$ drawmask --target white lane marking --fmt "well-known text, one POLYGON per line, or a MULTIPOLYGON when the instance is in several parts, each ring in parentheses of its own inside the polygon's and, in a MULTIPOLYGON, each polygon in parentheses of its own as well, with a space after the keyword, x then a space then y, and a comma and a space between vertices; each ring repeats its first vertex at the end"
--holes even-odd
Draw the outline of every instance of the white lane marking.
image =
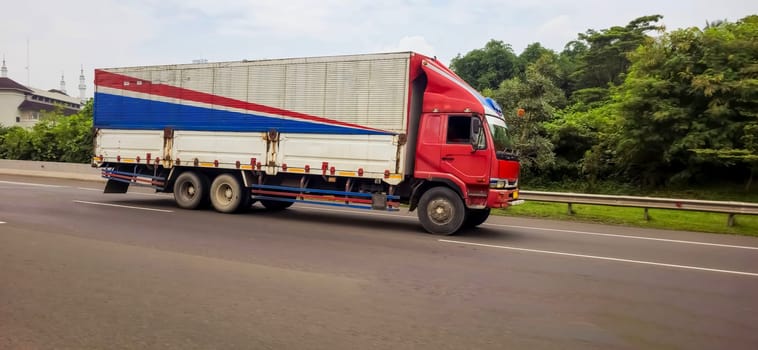
POLYGON ((106 203, 94 202, 75 200, 73 202, 85 204, 105 206, 124 208, 130 209, 147 210, 149 211, 164 212, 170 213, 174 211, 170 210, 169 210, 150 208, 131 206, 121 205, 106 203))
POLYGON ((693 241, 669 239, 626 235, 601 233, 581 231, 558 229, 544 228, 512 225, 492 224, 485 224, 482 226, 489 226, 511 228, 545 231, 569 233, 587 235, 632 239, 646 240, 666 242, 708 246, 732 248, 754 250, 758 250, 758 247, 733 245, 693 241))
POLYGON ((7 222, 1 221, 0 220, 0 224, 4 224, 7 222))
MULTIPOLYGON (((153 196, 164 197, 168 197, 168 195, 167 194, 147 193, 133 192, 129 192, 126 194, 134 195, 153 196)), ((94 191, 102 192, 104 190, 102 189, 90 188, 78 187, 79 190, 94 191)))
POLYGON ((579 254, 542 250, 505 246, 485 244, 460 241, 439 239, 439 242, 485 247, 527 252, 564 256, 601 260, 620 262, 648 265, 667 267, 683 269, 703 271, 724 273, 729 274, 744 275, 749 276, 758 277, 758 273, 707 268, 701 267, 652 262, 608 257, 579 254))
POLYGON ((4 181, 0 181, 0 183, 5 184, 17 185, 28 186, 42 187, 55 188, 67 187, 68 186, 52 185, 45 184, 31 183, 22 182, 4 181))
MULTIPOLYGON (((527 229, 531 230, 546 231, 569 233, 588 235, 601 236, 618 238, 635 239, 657 241, 673 243, 700 245, 718 247, 754 250, 758 250, 758 247, 733 245, 682 240, 669 239, 648 237, 590 232, 582 231, 546 228, 523 226, 485 223, 481 226, 487 226, 507 228, 527 229)), ((323 208, 312 206, 301 206, 301 208, 307 208, 312 209, 346 213, 360 213, 362 212, 357 211, 323 208)), ((370 212, 362 213, 377 216, 383 216, 399 218, 408 218, 415 219, 415 216, 393 214, 389 214, 370 212)))

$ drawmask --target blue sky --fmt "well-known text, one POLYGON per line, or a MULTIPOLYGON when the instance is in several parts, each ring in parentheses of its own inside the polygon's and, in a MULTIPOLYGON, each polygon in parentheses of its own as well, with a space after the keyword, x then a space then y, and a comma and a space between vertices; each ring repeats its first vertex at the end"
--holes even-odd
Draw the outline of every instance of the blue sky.
POLYGON ((491 38, 511 44, 518 54, 528 43, 539 42, 558 51, 581 31, 625 24, 636 17, 652 14, 661 14, 667 29, 704 25, 706 21, 721 19, 736 20, 750 14, 758 14, 758 1, 735 0, 647 1, 572 0, 513 1, 495 0, 325 0, 319 1, 297 0, 278 1, 266 0, 87 0, 49 1, 6 1, 1 10, 0 54, 5 56, 11 79, 27 84, 27 38, 30 52, 30 86, 47 89, 58 88, 61 74, 65 76, 69 93, 76 95, 80 65, 84 67, 88 87, 87 95, 93 95, 92 73, 94 68, 156 64, 188 63, 195 59, 214 61, 347 54, 410 50, 437 56, 445 63, 455 56, 483 46, 491 38))

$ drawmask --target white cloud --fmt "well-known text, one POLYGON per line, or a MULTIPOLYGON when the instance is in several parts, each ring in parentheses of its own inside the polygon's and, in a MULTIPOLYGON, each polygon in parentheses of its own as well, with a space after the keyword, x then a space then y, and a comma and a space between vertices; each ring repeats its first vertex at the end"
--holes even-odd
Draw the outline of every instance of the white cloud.
POLYGON ((84 66, 90 95, 92 91, 92 70, 94 66, 128 64, 138 58, 134 48, 156 35, 156 26, 150 18, 136 7, 127 5, 117 0, 105 0, 94 2, 76 1, 61 2, 20 1, 4 6, 7 12, 3 14, 3 26, 4 30, 0 31, 0 53, 5 54, 10 77, 22 83, 27 84, 26 60, 28 39, 31 85, 43 89, 58 88, 61 74, 65 75, 69 94, 77 95, 76 87, 80 71, 80 66, 84 66))
POLYGON ((556 49, 577 37, 577 33, 583 29, 578 27, 571 21, 571 16, 564 14, 552 18, 540 25, 535 32, 544 46, 556 49))
POLYGON ((544 46, 559 50, 579 32, 625 24, 636 17, 652 14, 662 14, 668 29, 704 25, 706 20, 723 19, 736 20, 747 15, 758 13, 758 2, 742 0, 721 0, 717 7, 709 0, 693 0, 686 3, 646 0, 619 2, 595 0, 547 0, 518 2, 499 0, 324 0, 320 1, 300 0, 216 0, 71 0, 63 2, 29 0, 10 2, 3 7, 3 29, 0 33, 0 54, 6 55, 11 77, 22 83, 26 83, 26 38, 31 44, 32 86, 48 89, 57 87, 61 72, 65 73, 69 90, 76 86, 80 64, 84 65, 91 95, 93 68, 116 66, 188 62, 198 57, 213 61, 357 53, 380 51, 413 50, 448 61, 457 54, 480 48, 491 39, 501 40, 512 45, 518 53, 531 42, 541 42, 544 46))
POLYGON ((391 52, 400 51, 412 51, 420 53, 427 56, 436 56, 436 51, 433 45, 428 42, 423 36, 405 36, 399 40, 396 44, 384 47, 381 51, 391 52))

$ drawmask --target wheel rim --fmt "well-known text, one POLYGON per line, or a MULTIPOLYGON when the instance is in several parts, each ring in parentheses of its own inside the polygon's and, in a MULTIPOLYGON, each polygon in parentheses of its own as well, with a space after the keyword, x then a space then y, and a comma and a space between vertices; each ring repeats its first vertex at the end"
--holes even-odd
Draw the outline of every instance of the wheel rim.
POLYGON ((216 197, 221 204, 225 205, 229 205, 233 201, 234 193, 232 187, 228 184, 221 184, 218 188, 216 192, 216 197))
POLYGON ((427 211, 428 216, 434 224, 441 225, 447 224, 453 220, 454 214, 454 209, 452 204, 448 200, 442 199, 435 199, 430 202, 427 211))
POLYGON ((191 182, 187 182, 182 185, 181 192, 184 197, 189 200, 193 199, 195 196, 197 192, 196 193, 196 188, 191 182))

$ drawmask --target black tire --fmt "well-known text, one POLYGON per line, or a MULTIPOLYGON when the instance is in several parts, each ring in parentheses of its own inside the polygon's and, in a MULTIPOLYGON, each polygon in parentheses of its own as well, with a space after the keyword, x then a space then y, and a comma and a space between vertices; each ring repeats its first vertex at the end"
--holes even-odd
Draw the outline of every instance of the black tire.
POLYGON ((210 187, 209 197, 212 205, 216 211, 224 213, 233 213, 243 209, 246 204, 250 202, 245 197, 245 191, 239 180, 234 176, 230 174, 221 174, 214 179, 210 187))
POLYGON ((484 209, 471 209, 467 210, 466 217, 463 226, 466 228, 471 228, 476 227, 480 225, 486 221, 490 214, 491 210, 489 207, 484 209))
POLYGON ((418 216, 424 229, 430 233, 440 235, 451 235, 457 232, 463 225, 466 214, 465 206, 461 198, 451 189, 444 187, 434 187, 425 192, 421 197, 419 201, 418 212, 418 216))
POLYGON ((285 201, 269 200, 260 200, 260 202, 267 210, 272 211, 280 211, 288 208, 294 204, 294 202, 285 201))
POLYGON ((174 183, 173 190, 175 202, 180 208, 187 209, 197 209, 203 207, 207 202, 208 198, 209 180, 205 175, 191 171, 187 171, 180 174, 174 183))

